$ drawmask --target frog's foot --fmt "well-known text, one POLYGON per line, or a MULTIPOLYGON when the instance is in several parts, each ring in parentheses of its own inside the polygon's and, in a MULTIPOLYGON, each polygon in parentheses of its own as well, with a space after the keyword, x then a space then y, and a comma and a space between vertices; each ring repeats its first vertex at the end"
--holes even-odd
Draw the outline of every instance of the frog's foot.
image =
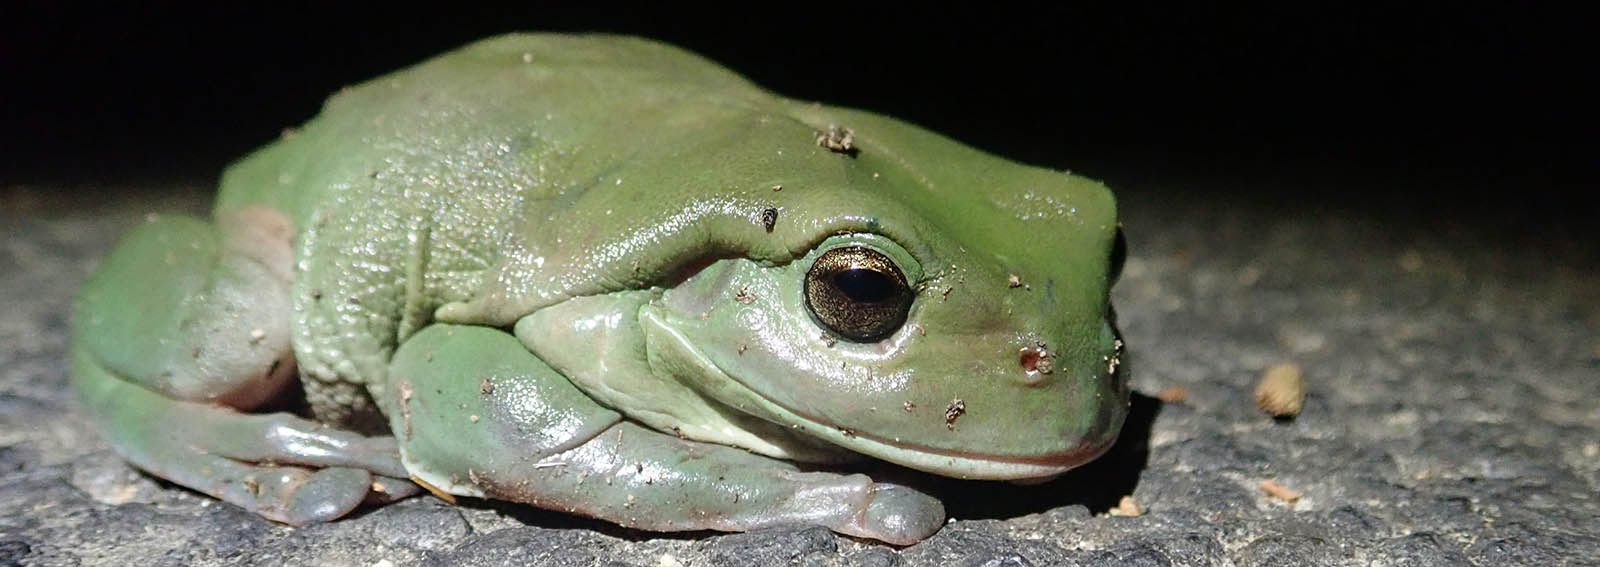
MULTIPOLYGON (((75 385, 112 447, 137 466, 160 477, 254 511, 270 519, 297 525, 339 517, 367 499, 375 486, 374 474, 405 478, 393 438, 367 438, 285 414, 245 414, 234 410, 259 404, 293 383, 293 361, 288 344, 288 228, 282 218, 264 210, 250 210, 229 219, 221 233, 209 225, 186 217, 164 217, 143 225, 118 247, 83 290, 78 308, 72 357, 75 385)), ((378 483, 394 494, 406 494, 408 483, 393 480, 378 483)))
POLYGON ((639 426, 594 403, 561 375, 526 350, 517 339, 492 328, 434 325, 411 337, 395 354, 390 373, 395 387, 379 400, 399 437, 407 468, 418 478, 448 493, 516 501, 599 518, 626 526, 657 531, 709 530, 742 531, 777 525, 823 525, 838 532, 903 545, 922 540, 942 526, 945 511, 936 499, 902 486, 873 482, 868 476, 799 471, 794 465, 730 447, 686 440, 639 426))
POLYGON ((679 439, 623 421, 576 448, 513 469, 477 473, 478 482, 491 497, 524 501, 610 520, 626 526, 659 531, 699 530, 742 531, 781 525, 822 525, 840 533, 903 545, 915 543, 937 531, 944 521, 944 508, 936 499, 904 486, 875 482, 865 475, 798 471, 790 464, 730 447, 679 439))

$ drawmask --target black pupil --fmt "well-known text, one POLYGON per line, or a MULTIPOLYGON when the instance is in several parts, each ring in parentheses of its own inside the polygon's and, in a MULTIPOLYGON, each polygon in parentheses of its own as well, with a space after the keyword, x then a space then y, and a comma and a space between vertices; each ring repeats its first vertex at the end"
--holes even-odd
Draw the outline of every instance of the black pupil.
POLYGON ((854 303, 877 303, 885 301, 894 297, 898 291, 895 280, 872 269, 852 268, 835 273, 832 278, 832 284, 854 303))

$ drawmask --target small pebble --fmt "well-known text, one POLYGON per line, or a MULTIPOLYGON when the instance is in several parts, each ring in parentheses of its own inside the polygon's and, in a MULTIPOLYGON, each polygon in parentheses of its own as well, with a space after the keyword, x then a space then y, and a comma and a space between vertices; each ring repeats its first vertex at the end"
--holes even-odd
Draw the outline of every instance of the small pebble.
POLYGON ((1295 502, 1303 495, 1299 492, 1284 486, 1273 480, 1268 479, 1260 481, 1259 486, 1267 495, 1288 502, 1295 502))
POLYGON ((1168 403, 1177 403, 1185 401, 1189 395, 1189 391, 1184 385, 1173 385, 1165 388, 1156 393, 1156 397, 1162 401, 1168 403))
POLYGON ((1300 367, 1292 363, 1281 363, 1268 368, 1264 373, 1255 390, 1256 406, 1276 418, 1291 418, 1297 416, 1302 409, 1305 395, 1305 386, 1300 367))
POLYGON ((1130 495, 1121 498, 1117 507, 1110 509, 1107 514, 1114 516, 1135 517, 1142 515, 1142 509, 1136 500, 1130 495))

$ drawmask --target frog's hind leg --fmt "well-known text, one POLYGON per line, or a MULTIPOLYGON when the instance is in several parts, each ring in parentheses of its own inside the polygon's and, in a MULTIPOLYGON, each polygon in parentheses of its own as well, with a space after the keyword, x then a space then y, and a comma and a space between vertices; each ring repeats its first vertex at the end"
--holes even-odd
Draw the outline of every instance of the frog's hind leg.
POLYGON ((876 482, 864 475, 799 471, 794 465, 731 447, 686 440, 639 426, 596 404, 556 371, 528 351, 516 338, 497 329, 435 324, 413 336, 395 352, 389 375, 395 387, 378 399, 398 436, 409 471, 436 488, 459 495, 492 497, 600 518, 630 527, 660 531, 708 530, 745 531, 773 525, 820 524, 839 532, 903 545, 917 542, 937 530, 945 518, 939 501, 903 486, 876 482))
MULTIPOLYGON (((286 414, 245 414, 235 410, 252 408, 295 384, 289 338, 290 230, 282 215, 263 209, 250 209, 223 218, 220 228, 181 215, 156 218, 133 231, 106 260, 80 293, 77 309, 72 360, 75 385, 112 447, 135 465, 158 476, 246 508, 274 520, 297 525, 336 518, 368 498, 376 474, 404 477, 392 438, 368 438, 286 414)), ((385 483, 404 490, 405 483, 385 483)))

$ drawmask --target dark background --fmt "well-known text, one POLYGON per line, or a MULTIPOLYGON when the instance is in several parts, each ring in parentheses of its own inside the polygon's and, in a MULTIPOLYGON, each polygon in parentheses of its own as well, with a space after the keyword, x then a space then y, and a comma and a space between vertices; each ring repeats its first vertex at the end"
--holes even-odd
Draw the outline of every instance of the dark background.
POLYGON ((1200 7, 1174 8, 1080 7, 978 12, 892 11, 848 3, 806 3, 794 13, 597 5, 470 8, 443 3, 427 8, 162 9, 69 7, 22 7, 3 22, 3 133, 0 137, 0 186, 39 186, 86 192, 171 182, 209 185, 228 162, 314 115, 326 94, 486 35, 513 30, 609 31, 654 37, 701 52, 781 94, 886 112, 1019 160, 1068 169, 1107 181, 1119 191, 1200 191, 1220 198, 1295 207, 1384 209, 1417 216, 1476 218, 1587 229, 1599 208, 1585 202, 1597 169, 1593 79, 1598 66, 1584 17, 1529 7, 1200 7))

